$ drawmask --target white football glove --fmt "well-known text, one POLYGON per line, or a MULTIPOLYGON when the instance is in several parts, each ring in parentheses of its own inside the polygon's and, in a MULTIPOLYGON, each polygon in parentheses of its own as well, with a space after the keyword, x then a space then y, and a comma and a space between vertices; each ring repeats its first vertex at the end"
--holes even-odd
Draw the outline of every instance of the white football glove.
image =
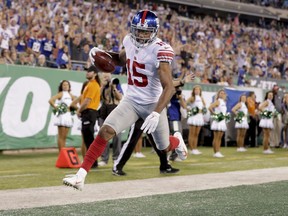
POLYGON ((93 47, 89 52, 89 57, 92 64, 94 65, 94 61, 95 61, 93 57, 96 53, 97 52, 102 51, 100 52, 105 52, 105 51, 96 47, 93 47))
POLYGON ((160 114, 154 111, 145 119, 145 120, 142 126, 141 125, 141 130, 145 130, 142 132, 150 134, 151 133, 155 131, 157 126, 159 122, 160 114))

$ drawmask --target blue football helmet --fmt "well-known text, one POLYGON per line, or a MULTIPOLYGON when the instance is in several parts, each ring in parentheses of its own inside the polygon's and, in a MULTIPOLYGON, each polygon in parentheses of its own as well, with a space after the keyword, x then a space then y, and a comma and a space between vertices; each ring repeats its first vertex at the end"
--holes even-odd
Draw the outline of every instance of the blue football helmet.
POLYGON ((131 28, 130 30, 132 41, 136 47, 143 47, 147 46, 153 42, 156 38, 159 26, 159 20, 157 16, 154 12, 147 10, 142 10, 137 13, 133 18, 131 24, 131 28))

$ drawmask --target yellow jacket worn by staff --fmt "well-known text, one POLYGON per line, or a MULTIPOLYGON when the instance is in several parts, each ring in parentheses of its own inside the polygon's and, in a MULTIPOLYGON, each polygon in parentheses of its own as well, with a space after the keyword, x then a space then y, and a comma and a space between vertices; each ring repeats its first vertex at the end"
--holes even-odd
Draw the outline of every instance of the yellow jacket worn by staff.
POLYGON ((100 85, 95 81, 97 80, 91 80, 87 85, 84 90, 82 100, 84 100, 86 98, 90 98, 91 100, 91 101, 87 107, 87 109, 90 109, 97 110, 98 107, 100 103, 100 85), (96 88, 96 92, 95 90, 96 88))

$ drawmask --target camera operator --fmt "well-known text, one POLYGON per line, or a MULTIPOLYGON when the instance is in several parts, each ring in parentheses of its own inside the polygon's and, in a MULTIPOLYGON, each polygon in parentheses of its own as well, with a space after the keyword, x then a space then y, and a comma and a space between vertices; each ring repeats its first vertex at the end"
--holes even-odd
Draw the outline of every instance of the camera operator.
MULTIPOLYGON (((102 76, 102 82, 103 84, 101 93, 102 105, 100 109, 100 114, 99 125, 101 126, 106 118, 111 113, 114 108, 116 108, 123 96, 123 93, 120 82, 118 78, 111 79, 111 74, 107 73, 103 73, 102 76)), ((121 150, 121 132, 112 139, 113 153, 112 157, 114 161, 115 160, 117 159, 119 154, 121 150)), ((98 164, 99 166, 103 166, 107 165, 109 158, 109 151, 110 145, 107 145, 102 155, 101 156, 101 160, 98 164)))
MULTIPOLYGON (((183 129, 182 128, 182 124, 181 119, 182 117, 181 112, 181 108, 185 109, 186 105, 186 103, 182 94, 182 91, 181 86, 177 86, 179 87, 175 87, 176 91, 176 92, 172 97, 169 104, 168 105, 167 110, 167 114, 170 132, 170 134, 173 134, 178 131, 179 132, 182 134, 183 129)), ((177 154, 173 152, 172 153, 170 157, 170 160, 176 160, 177 156, 177 154)))

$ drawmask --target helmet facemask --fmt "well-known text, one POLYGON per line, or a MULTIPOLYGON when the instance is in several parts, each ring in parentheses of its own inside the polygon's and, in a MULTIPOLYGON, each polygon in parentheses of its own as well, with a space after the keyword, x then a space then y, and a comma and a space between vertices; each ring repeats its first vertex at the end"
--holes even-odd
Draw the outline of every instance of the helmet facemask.
POLYGON ((134 44, 138 47, 143 47, 147 46, 152 42, 155 40, 157 33, 157 29, 156 29, 153 27, 149 27, 147 28, 134 25, 131 25, 131 36, 133 40, 132 40, 134 44))

